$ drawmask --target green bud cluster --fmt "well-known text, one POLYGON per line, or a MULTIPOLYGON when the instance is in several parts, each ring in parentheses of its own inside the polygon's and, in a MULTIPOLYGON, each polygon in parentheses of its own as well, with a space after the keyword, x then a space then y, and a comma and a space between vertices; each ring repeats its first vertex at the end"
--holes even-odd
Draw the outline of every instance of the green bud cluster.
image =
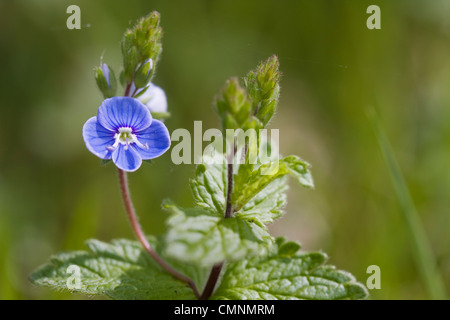
POLYGON ((278 58, 274 55, 264 62, 260 63, 256 70, 250 71, 244 79, 242 85, 237 78, 232 78, 227 81, 215 103, 215 109, 221 118, 223 129, 233 129, 242 128, 243 130, 252 129, 261 129, 267 126, 277 107, 280 89, 279 83, 280 77, 278 58))
POLYGON ((239 84, 239 80, 236 78, 231 78, 226 83, 222 91, 221 96, 217 98, 215 103, 216 109, 222 120, 222 125, 224 129, 235 129, 242 128, 250 121, 252 108, 252 101, 248 96, 246 90, 239 84))
POLYGON ((134 80, 139 80, 135 84, 137 88, 144 87, 152 78, 156 64, 162 50, 162 29, 160 26, 160 14, 155 11, 140 19, 133 28, 126 30, 121 43, 123 58, 124 69, 122 78, 125 83, 130 83, 134 80), (149 62, 151 58, 152 63, 149 62))
POLYGON ((265 127, 273 116, 277 107, 280 91, 279 80, 280 82, 279 62, 277 56, 274 55, 264 62, 260 63, 256 70, 251 70, 244 79, 244 84, 247 89, 249 95, 253 101, 253 109, 254 115, 263 125, 265 127))

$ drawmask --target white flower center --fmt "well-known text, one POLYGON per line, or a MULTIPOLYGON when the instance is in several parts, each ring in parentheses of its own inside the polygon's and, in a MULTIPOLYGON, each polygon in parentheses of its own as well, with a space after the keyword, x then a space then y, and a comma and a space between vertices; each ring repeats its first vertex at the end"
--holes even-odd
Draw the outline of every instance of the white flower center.
POLYGON ((134 134, 132 128, 128 127, 120 127, 114 136, 115 141, 113 145, 111 146, 106 147, 108 150, 113 151, 120 145, 118 144, 124 145, 124 149, 127 150, 131 144, 135 143, 139 147, 144 149, 148 149, 148 145, 146 143, 145 145, 141 143, 138 139, 136 134, 134 134))

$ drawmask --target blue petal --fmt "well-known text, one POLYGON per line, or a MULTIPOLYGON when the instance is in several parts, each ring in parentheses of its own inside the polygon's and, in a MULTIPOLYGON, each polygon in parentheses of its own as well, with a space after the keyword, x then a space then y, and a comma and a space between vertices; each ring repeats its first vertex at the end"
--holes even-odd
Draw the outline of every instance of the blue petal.
POLYGON ((111 88, 110 81, 110 71, 108 65, 103 63, 101 66, 101 69, 103 73, 105 79, 109 88, 111 88))
POLYGON ((118 168, 128 172, 132 172, 137 170, 142 164, 142 159, 138 152, 133 148, 129 146, 126 150, 124 145, 120 145, 112 152, 112 160, 118 168))
POLYGON ((153 159, 160 156, 168 150, 170 146, 171 142, 169 133, 167 128, 161 121, 154 119, 150 127, 142 131, 136 133, 137 138, 143 145, 148 144, 148 149, 141 148, 135 144, 132 145, 139 153, 143 160, 153 159))
POLYGON ((107 146, 113 145, 115 141, 114 136, 114 132, 106 129, 97 121, 97 117, 92 117, 84 124, 83 129, 83 138, 85 142, 87 149, 91 152, 98 157, 102 159, 111 159, 112 152, 106 149, 107 146))
POLYGON ((152 122, 151 114, 144 104, 136 99, 129 97, 113 97, 103 101, 98 111, 98 120, 101 125, 107 129, 115 131, 120 127, 129 127, 136 131, 144 130, 150 126, 152 122))

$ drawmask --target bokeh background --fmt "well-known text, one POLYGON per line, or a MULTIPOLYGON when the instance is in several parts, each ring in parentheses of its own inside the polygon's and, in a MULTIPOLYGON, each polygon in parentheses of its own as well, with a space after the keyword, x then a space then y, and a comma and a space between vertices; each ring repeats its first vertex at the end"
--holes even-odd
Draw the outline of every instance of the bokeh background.
MULTIPOLYGON (((100 63, 100 55, 118 74, 121 66, 120 43, 123 32, 138 18, 154 10, 161 12, 164 33, 162 58, 154 82, 165 89, 172 116, 166 123, 170 130, 185 128, 193 132, 193 121, 202 120, 204 129, 220 126, 210 105, 227 78, 244 75, 272 54, 278 55, 283 76, 279 111, 269 127, 280 129, 281 153, 299 155, 311 163, 316 185, 316 190, 304 190, 291 181, 287 215, 271 226, 271 232, 302 243, 304 250, 323 250, 329 254, 331 263, 354 274, 361 282, 366 283, 368 265, 378 265, 381 269, 381 289, 370 291, 372 299, 429 299, 414 260, 414 251, 401 209, 366 111, 370 106, 377 110, 404 175, 446 286, 450 290, 450 196, 450 2, 445 0, 335 1, 272 1, 268 0, 164 1, 111 0, 83 1, 43 0, 16 1, 0 0, 0 299, 75 299, 86 298, 33 287, 26 278, 36 267, 46 262, 51 254, 63 250, 83 250, 85 239, 133 238, 119 195, 115 166, 101 166, 100 160, 86 150, 80 133, 84 122, 95 114, 103 98, 95 86, 92 68, 100 63), (81 30, 68 30, 66 9, 71 3, 81 7, 81 30), (381 30, 368 30, 366 9, 372 3, 381 7, 381 30)), ((151 234, 163 234, 166 215, 159 207, 163 198, 169 198, 186 207, 193 203, 187 183, 194 170, 194 165, 173 165, 168 153, 130 176, 133 198, 144 229, 151 234)))

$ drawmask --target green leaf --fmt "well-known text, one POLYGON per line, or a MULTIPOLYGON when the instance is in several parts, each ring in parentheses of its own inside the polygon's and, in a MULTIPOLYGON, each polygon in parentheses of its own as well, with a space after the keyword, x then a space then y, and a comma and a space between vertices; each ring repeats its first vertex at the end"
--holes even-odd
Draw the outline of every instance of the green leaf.
POLYGON ((154 120, 155 119, 160 120, 165 120, 167 119, 172 115, 168 112, 151 112, 151 114, 154 120))
POLYGON ((270 253, 263 257, 256 257, 246 260, 229 264, 218 288, 211 299, 252 300, 279 300, 302 299, 318 300, 341 299, 365 299, 368 295, 367 289, 362 284, 358 283, 352 275, 347 272, 338 270, 334 266, 324 265, 327 259, 326 254, 320 252, 306 253, 293 253, 299 249, 299 244, 291 242, 284 243, 277 238, 278 245, 273 246, 270 253))
MULTIPOLYGON (((234 176, 234 182, 235 186, 234 189, 236 192, 240 192, 239 188, 246 185, 255 169, 259 167, 262 164, 269 162, 278 160, 278 147, 274 141, 267 140, 267 136, 263 136, 261 140, 257 142, 260 145, 247 145, 247 150, 245 160, 244 162, 240 164, 236 174, 234 176), (256 160, 254 155, 250 156, 251 151, 256 154, 256 160), (251 157, 252 161, 249 161, 251 157), (253 150, 250 148, 255 148, 253 150)), ((240 157, 239 151, 244 151, 239 149, 235 159, 240 157)))
POLYGON ((231 200, 235 211, 239 211, 244 206, 254 197, 272 182, 288 174, 292 176, 304 187, 313 188, 314 186, 313 180, 310 172, 308 163, 295 156, 289 156, 279 160, 266 163, 260 166, 250 174, 247 173, 247 179, 236 179, 231 200))
MULTIPOLYGON (((30 277, 31 282, 36 285, 54 289, 75 292, 90 295, 105 295, 113 299, 195 299, 192 289, 186 284, 174 278, 162 269, 144 250, 138 242, 119 239, 121 240, 113 240, 111 244, 106 243, 96 240, 90 240, 86 243, 91 251, 77 251, 62 253, 52 256, 49 263, 38 268, 30 277), (68 267, 79 268, 80 274, 80 288, 69 288, 67 283, 77 284, 71 281, 75 274, 68 267)), ((182 266, 173 261, 168 260, 172 266, 192 279, 199 285, 203 285, 207 274, 207 270, 191 266, 182 266)), ((149 239, 152 246, 158 251, 159 247, 155 239, 149 239)))
POLYGON ((264 224, 272 223, 276 219, 280 217, 284 214, 284 208, 287 202, 287 198, 286 191, 288 190, 287 177, 282 177, 277 179, 268 184, 263 190, 258 193, 250 200, 246 204, 242 209, 237 212, 233 216, 252 221, 259 221, 264 224))
POLYGON ((185 209, 166 202, 164 208, 171 213, 171 217, 167 220, 168 230, 165 239, 165 254, 175 259, 202 266, 210 266, 225 260, 230 261, 236 261, 249 256, 261 254, 272 242, 272 238, 268 233, 265 227, 251 221, 233 217, 224 219, 223 213, 218 213, 214 211, 201 208, 185 209))
POLYGON ((201 164, 197 166, 194 179, 190 180, 190 185, 194 198, 195 204, 200 207, 213 210, 219 213, 224 213, 226 205, 227 181, 227 168, 225 162, 218 164, 201 164))
MULTIPOLYGON (((279 244, 278 251, 278 255, 280 256, 291 257, 296 254, 299 250, 301 246, 297 243, 292 241, 285 242, 283 237, 282 239, 281 237, 281 244, 278 240, 277 243, 279 244)), ((279 237, 277 240, 280 239, 279 237)))
MULTIPOLYGON (((190 184, 196 206, 212 210, 222 214, 225 212, 227 187, 227 167, 224 161, 223 163, 203 164, 198 165, 195 174, 195 178, 190 181, 190 184)), ((287 181, 287 177, 282 177, 271 182, 261 191, 248 201, 246 205, 233 215, 237 218, 246 219, 263 227, 263 224, 270 223, 284 214, 283 208, 285 207, 287 200, 286 192, 288 188, 287 181)), ((253 171, 254 165, 245 164, 241 164, 235 177, 235 192, 241 192, 239 185, 246 186, 253 171)))

